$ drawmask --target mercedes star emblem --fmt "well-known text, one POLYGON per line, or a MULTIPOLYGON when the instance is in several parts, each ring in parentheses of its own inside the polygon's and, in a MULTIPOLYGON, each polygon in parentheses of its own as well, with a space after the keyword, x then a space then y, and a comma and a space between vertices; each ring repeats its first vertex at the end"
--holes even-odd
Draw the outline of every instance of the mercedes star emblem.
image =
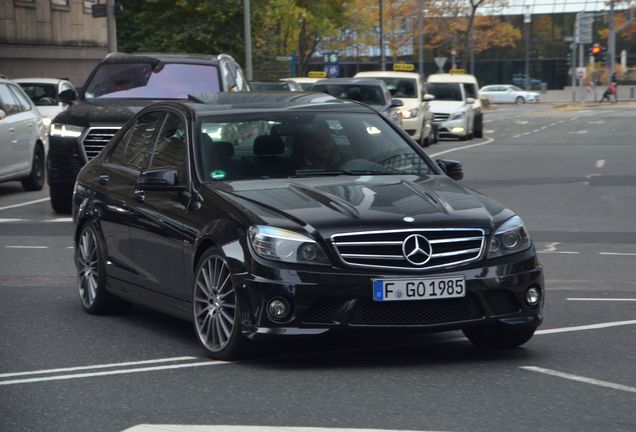
POLYGON ((420 266, 425 264, 430 260, 432 253, 431 246, 428 240, 423 235, 417 234, 412 234, 405 239, 402 245, 402 249, 403 255, 408 262, 414 265, 420 266))

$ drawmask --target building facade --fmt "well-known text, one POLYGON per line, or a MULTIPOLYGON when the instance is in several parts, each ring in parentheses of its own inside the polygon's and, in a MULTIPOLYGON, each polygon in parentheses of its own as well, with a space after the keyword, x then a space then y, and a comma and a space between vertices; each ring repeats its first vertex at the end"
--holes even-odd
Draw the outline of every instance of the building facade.
POLYGON ((10 78, 39 77, 68 79, 77 86, 81 86, 96 63, 108 53, 107 44, 107 27, 105 18, 92 18, 90 7, 100 1, 93 0, 0 0, 0 73, 10 78))

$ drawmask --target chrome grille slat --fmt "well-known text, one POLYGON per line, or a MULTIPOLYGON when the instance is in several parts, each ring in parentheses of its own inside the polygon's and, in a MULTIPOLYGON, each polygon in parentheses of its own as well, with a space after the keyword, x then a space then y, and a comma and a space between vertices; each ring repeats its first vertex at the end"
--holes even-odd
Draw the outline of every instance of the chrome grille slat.
POLYGON ((447 120, 450 116, 450 114, 438 113, 433 113, 433 117, 432 121, 435 122, 441 122, 447 120))
POLYGON ((96 157, 118 131, 121 127, 91 127, 86 132, 82 141, 82 146, 87 159, 89 161, 96 157))
POLYGON ((347 266, 386 269, 396 269, 418 271, 452 267, 473 262, 481 258, 486 244, 486 234, 483 229, 475 228, 435 228, 423 229, 411 229, 342 233, 331 235, 331 242, 343 263, 347 266), (429 241, 431 254, 429 261, 422 265, 417 265, 407 261, 403 254, 402 245, 405 239, 412 234, 421 234, 429 241))

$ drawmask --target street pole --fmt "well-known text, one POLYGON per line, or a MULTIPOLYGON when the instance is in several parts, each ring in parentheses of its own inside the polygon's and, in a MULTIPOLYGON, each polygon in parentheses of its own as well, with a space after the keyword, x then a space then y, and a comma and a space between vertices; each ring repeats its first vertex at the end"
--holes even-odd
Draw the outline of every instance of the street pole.
POLYGON ((608 85, 610 84, 615 68, 616 46, 615 18, 615 0, 610 0, 609 30, 608 45, 609 62, 608 69, 608 85))
POLYGON ((424 79, 424 44, 423 40, 424 36, 423 20, 424 10, 424 0, 419 0, 418 9, 418 21, 417 25, 418 33, 418 59, 419 63, 418 68, 420 76, 424 79))
POLYGON ((383 0, 379 0, 379 16, 380 48, 380 52, 381 70, 384 71, 386 70, 386 65, 384 47, 383 23, 383 0))
MULTIPOLYGON (((581 69, 585 69, 584 47, 584 44, 580 42, 579 47, 579 66, 581 69)), ((584 104, 585 100, 584 79, 581 77, 579 80, 580 102, 584 104)))
POLYGON ((577 75, 576 68, 577 61, 576 56, 576 47, 577 47, 576 43, 572 42, 570 46, 571 50, 571 59, 572 65, 570 73, 571 77, 572 98, 572 102, 576 102, 576 73, 577 75))
POLYGON ((253 77, 252 58, 251 31, 251 25, 250 0, 244 0, 244 27, 245 49, 245 64, 247 77, 248 81, 252 81, 253 77))
POLYGON ((109 52, 117 52, 117 32, 116 28, 115 5, 115 0, 107 0, 106 3, 107 32, 108 42, 108 48, 109 52))
POLYGON ((474 43, 474 25, 471 27, 470 34, 470 74, 473 75, 475 74, 475 57, 474 48, 475 50, 474 43))
POLYGON ((526 11, 524 16, 525 34, 525 90, 528 91, 530 90, 530 70, 529 60, 530 44, 530 31, 531 21, 530 6, 526 5, 526 11))

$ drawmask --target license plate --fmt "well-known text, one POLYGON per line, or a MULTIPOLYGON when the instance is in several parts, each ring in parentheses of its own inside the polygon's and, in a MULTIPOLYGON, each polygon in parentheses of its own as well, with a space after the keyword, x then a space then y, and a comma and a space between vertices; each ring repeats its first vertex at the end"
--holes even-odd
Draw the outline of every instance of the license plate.
POLYGON ((395 301, 414 300, 433 299, 456 298, 465 297, 466 293, 465 282, 464 276, 454 276, 450 277, 446 277, 419 279, 377 279, 373 280, 373 300, 378 302, 385 301, 395 301))

